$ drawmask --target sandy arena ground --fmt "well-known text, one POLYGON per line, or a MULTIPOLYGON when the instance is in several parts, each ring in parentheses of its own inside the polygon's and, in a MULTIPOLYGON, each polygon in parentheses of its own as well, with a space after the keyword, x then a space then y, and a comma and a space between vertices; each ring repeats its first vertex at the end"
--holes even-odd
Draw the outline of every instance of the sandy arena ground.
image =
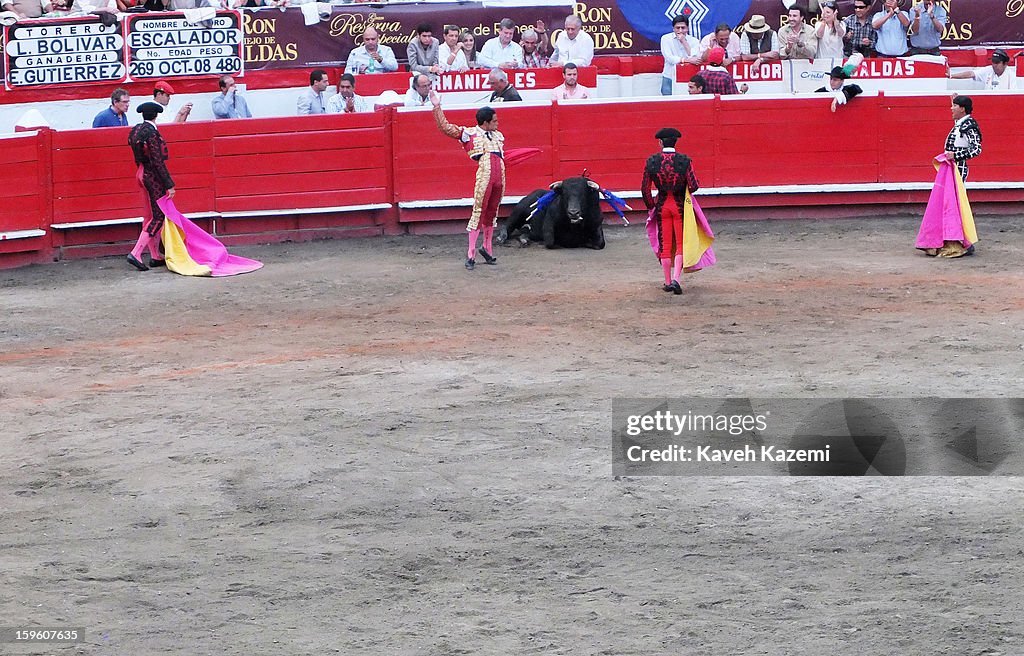
POLYGON ((717 223, 719 266, 685 279, 681 298, 660 291, 660 271, 639 228, 610 228, 605 252, 498 248, 499 266, 462 269, 463 236, 336 241, 233 249, 267 263, 260 272, 227 279, 188 279, 160 270, 138 273, 119 257, 0 271, 0 454, 0 625, 85 626, 86 642, 68 646, 0 645, 1 653, 434 656, 543 654, 1024 655, 1024 479, 1011 477, 823 478, 612 478, 610 457, 611 399, 646 396, 1024 396, 1024 218, 979 219, 979 256, 957 260, 928 259, 912 248, 916 219, 717 223))

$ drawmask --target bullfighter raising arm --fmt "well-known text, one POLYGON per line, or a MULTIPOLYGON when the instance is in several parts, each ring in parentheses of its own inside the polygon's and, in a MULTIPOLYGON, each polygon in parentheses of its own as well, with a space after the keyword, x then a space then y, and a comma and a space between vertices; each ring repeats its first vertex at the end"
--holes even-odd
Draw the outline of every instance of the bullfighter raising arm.
POLYGON ((462 127, 451 124, 445 116, 440 106, 440 96, 432 90, 429 95, 436 123, 442 134, 460 140, 469 157, 478 163, 475 179, 473 210, 467 226, 469 242, 465 266, 468 271, 475 268, 475 254, 479 252, 487 264, 495 265, 497 261, 492 254, 493 231, 497 224, 497 213, 505 187, 504 136, 498 130, 498 119, 494 110, 489 107, 480 108, 476 113, 477 127, 462 127), (483 246, 477 251, 476 241, 482 229, 484 240, 483 246))

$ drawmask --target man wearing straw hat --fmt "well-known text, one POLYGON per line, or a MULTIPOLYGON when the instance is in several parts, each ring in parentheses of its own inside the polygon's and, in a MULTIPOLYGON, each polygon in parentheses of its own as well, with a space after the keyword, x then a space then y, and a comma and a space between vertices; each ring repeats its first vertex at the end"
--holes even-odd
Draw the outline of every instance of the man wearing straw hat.
POLYGON ((753 62, 752 67, 756 71, 764 62, 780 59, 778 34, 766 24, 764 16, 760 15, 753 15, 749 21, 744 25, 740 36, 741 60, 753 62))

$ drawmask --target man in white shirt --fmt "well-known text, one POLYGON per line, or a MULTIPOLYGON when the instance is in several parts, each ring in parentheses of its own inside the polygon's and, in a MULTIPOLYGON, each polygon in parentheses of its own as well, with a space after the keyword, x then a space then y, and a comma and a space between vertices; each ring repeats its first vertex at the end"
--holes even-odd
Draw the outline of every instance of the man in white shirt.
POLYGON ((439 46, 439 67, 441 72, 463 72, 469 70, 468 64, 462 44, 459 40, 460 30, 459 26, 455 25, 446 25, 444 28, 444 41, 439 46))
POLYGON ((485 43, 478 56, 477 60, 481 67, 492 68, 515 68, 523 66, 524 60, 522 47, 513 41, 516 25, 511 18, 503 18, 499 25, 498 36, 491 38, 485 43))
POLYGON ((722 22, 717 25, 714 32, 705 36, 700 42, 702 62, 707 63, 712 48, 721 47, 725 52, 725 57, 721 66, 728 67, 741 58, 741 44, 739 36, 734 33, 728 23, 722 22))
POLYGON ((371 25, 367 25, 362 35, 362 45, 354 49, 350 52, 346 63, 345 72, 355 74, 369 74, 389 72, 394 72, 398 70, 398 63, 392 50, 388 45, 379 45, 379 35, 376 29, 371 25))
POLYGON ((1010 58, 1007 52, 1002 49, 996 49, 991 58, 991 66, 979 68, 973 70, 949 74, 950 79, 973 79, 981 83, 983 89, 1004 91, 1015 88, 1015 71, 1008 66, 1010 58))
POLYGON ((421 107, 430 105, 429 95, 431 88, 431 80, 428 75, 420 73, 414 76, 411 87, 406 94, 404 102, 404 107, 421 107))
POLYGON ((552 100, 579 99, 588 99, 591 97, 588 89, 582 85, 578 84, 578 68, 576 64, 569 62, 563 67, 563 76, 564 80, 563 84, 552 90, 552 100))
POLYGON ((326 113, 326 105, 324 99, 324 94, 329 84, 328 76, 325 70, 321 69, 316 69, 310 73, 310 86, 301 93, 297 101, 297 113, 301 115, 322 114, 326 113))
POLYGON ((549 65, 561 67, 570 62, 580 66, 590 66, 594 56, 594 42, 592 37, 582 29, 583 24, 581 19, 573 14, 565 18, 564 30, 555 41, 554 48, 549 65))
POLYGON ((355 76, 349 73, 346 73, 341 76, 338 86, 338 93, 328 100, 328 113, 360 113, 373 111, 373 109, 363 97, 359 96, 354 93, 356 82, 355 76))
POLYGON ((689 19, 688 15, 680 14, 673 19, 673 32, 662 36, 660 44, 664 62, 663 74, 661 91, 662 95, 672 95, 674 85, 676 68, 678 64, 685 63, 700 64, 700 45, 696 38, 689 34, 689 19))

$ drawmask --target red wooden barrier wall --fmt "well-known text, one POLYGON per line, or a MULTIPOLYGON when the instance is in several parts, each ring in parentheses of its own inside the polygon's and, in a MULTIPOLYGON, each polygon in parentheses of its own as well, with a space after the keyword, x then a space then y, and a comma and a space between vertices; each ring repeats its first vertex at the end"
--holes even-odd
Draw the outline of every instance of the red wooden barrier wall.
MULTIPOLYGON (((684 133, 678 148, 692 157, 703 188, 742 188, 701 201, 708 207, 737 207, 924 202, 927 189, 888 192, 906 183, 927 183, 935 177, 930 158, 939 153, 951 124, 949 96, 863 96, 832 114, 829 96, 775 99, 714 97, 538 106, 521 104, 498 105, 500 126, 508 147, 538 147, 542 155, 509 170, 507 195, 517 196, 587 169, 594 180, 617 192, 637 192, 644 159, 659 148, 652 135, 661 126, 676 126, 684 133), (875 190, 813 193, 832 184, 875 183, 875 190), (779 185, 804 185, 806 192, 781 196, 766 192, 779 185)), ((160 126, 171 151, 170 168, 178 186, 177 205, 187 213, 209 213, 206 225, 237 241, 269 241, 349 234, 402 233, 400 222, 419 222, 441 218, 465 218, 469 212, 467 203, 432 203, 451 206, 441 210, 396 207, 402 203, 469 198, 475 168, 457 142, 438 133, 431 112, 389 109, 367 114, 203 122, 160 126)), ((16 236, 0 242, 0 267, 63 256, 121 252, 140 226, 122 221, 143 214, 124 127, 66 132, 43 131, 1 140, 0 169, 9 201, 0 206, 0 233, 16 236), (43 237, 15 233, 33 228, 47 231, 43 237), (52 224, 73 224, 92 221, 92 226, 55 228, 52 224)), ((971 166, 971 180, 1015 183, 1004 188, 971 192, 976 201, 1021 202, 1024 165, 1016 152, 1024 136, 1019 119, 1024 95, 976 95, 976 115, 985 136, 984 152, 971 166)), ((475 109, 446 110, 453 124, 473 125, 475 109)))

